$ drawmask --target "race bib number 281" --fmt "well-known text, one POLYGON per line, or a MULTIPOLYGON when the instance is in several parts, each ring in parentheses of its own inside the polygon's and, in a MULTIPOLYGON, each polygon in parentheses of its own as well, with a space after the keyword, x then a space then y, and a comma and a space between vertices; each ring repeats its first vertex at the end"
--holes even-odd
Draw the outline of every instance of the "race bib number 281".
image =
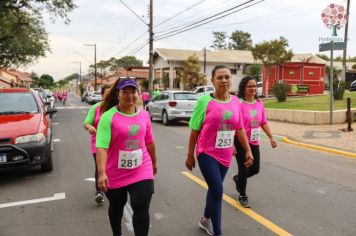
POLYGON ((126 151, 120 150, 119 153, 119 157, 118 168, 121 169, 133 169, 141 165, 142 163, 142 149, 137 149, 139 150, 130 151, 126 151))

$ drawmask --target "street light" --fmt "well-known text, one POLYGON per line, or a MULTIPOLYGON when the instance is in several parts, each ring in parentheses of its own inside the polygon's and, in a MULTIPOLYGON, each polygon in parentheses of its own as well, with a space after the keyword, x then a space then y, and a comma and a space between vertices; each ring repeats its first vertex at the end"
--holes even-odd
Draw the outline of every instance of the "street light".
POLYGON ((95 81, 94 86, 94 90, 97 91, 97 76, 96 61, 96 44, 84 44, 84 46, 90 46, 94 47, 94 75, 95 81))

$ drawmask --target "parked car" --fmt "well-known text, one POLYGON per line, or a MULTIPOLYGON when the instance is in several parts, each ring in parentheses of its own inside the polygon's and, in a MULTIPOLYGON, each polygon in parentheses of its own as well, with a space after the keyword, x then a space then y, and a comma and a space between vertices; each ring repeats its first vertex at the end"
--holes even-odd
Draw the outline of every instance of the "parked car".
POLYGON ((51 108, 53 108, 55 103, 55 99, 51 91, 47 89, 46 89, 44 90, 43 91, 46 99, 46 103, 47 102, 49 103, 48 107, 51 108))
POLYGON ((352 91, 356 91, 356 80, 352 82, 349 87, 349 91, 351 92, 352 91))
POLYGON ((263 93, 262 82, 260 81, 261 82, 257 82, 257 95, 258 97, 262 97, 263 95, 263 93))
POLYGON ((172 91, 166 90, 157 96, 154 100, 150 101, 147 107, 147 111, 149 112, 151 119, 156 118, 161 119, 164 125, 168 125, 170 122, 174 121, 185 120, 189 120, 193 111, 193 109, 198 98, 198 96, 196 93, 189 91, 172 91))
POLYGON ((52 160, 52 135, 51 120, 48 115, 53 115, 57 110, 53 108, 46 109, 37 92, 31 89, 15 88, 0 89, 0 169, 20 167, 21 166, 27 166, 40 165, 43 172, 47 172, 52 171, 53 167, 52 160))
POLYGON ((216 89, 212 86, 200 86, 193 88, 191 91, 198 94, 198 96, 204 95, 208 93, 214 92, 215 90, 216 89))
POLYGON ((102 96, 100 91, 93 91, 95 92, 91 92, 88 97, 87 102, 90 104, 94 104, 103 100, 102 96))

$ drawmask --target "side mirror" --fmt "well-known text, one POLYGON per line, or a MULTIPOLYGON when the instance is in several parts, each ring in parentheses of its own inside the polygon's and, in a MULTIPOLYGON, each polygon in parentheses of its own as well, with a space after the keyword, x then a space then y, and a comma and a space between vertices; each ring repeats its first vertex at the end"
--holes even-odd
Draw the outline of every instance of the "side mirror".
POLYGON ((49 106, 50 104, 51 106, 51 102, 45 102, 45 105, 49 106))
POLYGON ((48 98, 49 98, 53 97, 50 95, 45 96, 48 98))

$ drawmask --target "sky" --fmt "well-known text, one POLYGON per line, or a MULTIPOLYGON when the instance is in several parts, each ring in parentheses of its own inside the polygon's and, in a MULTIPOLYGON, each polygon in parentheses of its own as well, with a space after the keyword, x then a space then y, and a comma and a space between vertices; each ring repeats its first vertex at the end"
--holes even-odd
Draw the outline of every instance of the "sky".
MULTIPOLYGON (((120 0, 74 0, 77 8, 69 14, 70 23, 66 25, 62 19, 57 19, 54 23, 49 19, 48 15, 44 15, 46 29, 49 33, 49 42, 52 51, 32 65, 21 69, 39 74, 51 74, 56 81, 74 73, 79 73, 79 62, 81 62, 83 74, 87 73, 90 64, 94 64, 94 48, 83 44, 96 44, 97 52, 97 61, 110 59, 112 57, 118 58, 129 55, 133 55, 147 64, 148 60, 148 44, 136 53, 136 50, 148 40, 148 27, 144 22, 149 23, 148 10, 149 0, 121 0, 139 16, 134 15, 120 0)), ((318 53, 320 38, 331 37, 331 30, 324 26, 321 17, 322 11, 331 3, 342 5, 346 7, 346 0, 261 0, 250 1, 257 4, 241 10, 224 18, 214 21, 192 30, 164 39, 154 41, 154 48, 163 48, 201 50, 205 47, 210 50, 213 39, 212 31, 225 31, 228 35, 237 30, 244 31, 250 33, 254 44, 284 36, 289 41, 289 47, 295 53, 318 53)), ((175 27, 188 25, 248 1, 245 0, 153 0, 153 31, 157 37, 170 29, 175 27)), ((356 4, 351 1, 349 23, 348 56, 356 57, 356 15, 352 14, 356 11, 356 4)), ((344 27, 338 33, 338 37, 344 38, 344 27)), ((342 55, 342 51, 336 51, 334 56, 342 55)), ((329 56, 331 52, 323 52, 329 56)))

